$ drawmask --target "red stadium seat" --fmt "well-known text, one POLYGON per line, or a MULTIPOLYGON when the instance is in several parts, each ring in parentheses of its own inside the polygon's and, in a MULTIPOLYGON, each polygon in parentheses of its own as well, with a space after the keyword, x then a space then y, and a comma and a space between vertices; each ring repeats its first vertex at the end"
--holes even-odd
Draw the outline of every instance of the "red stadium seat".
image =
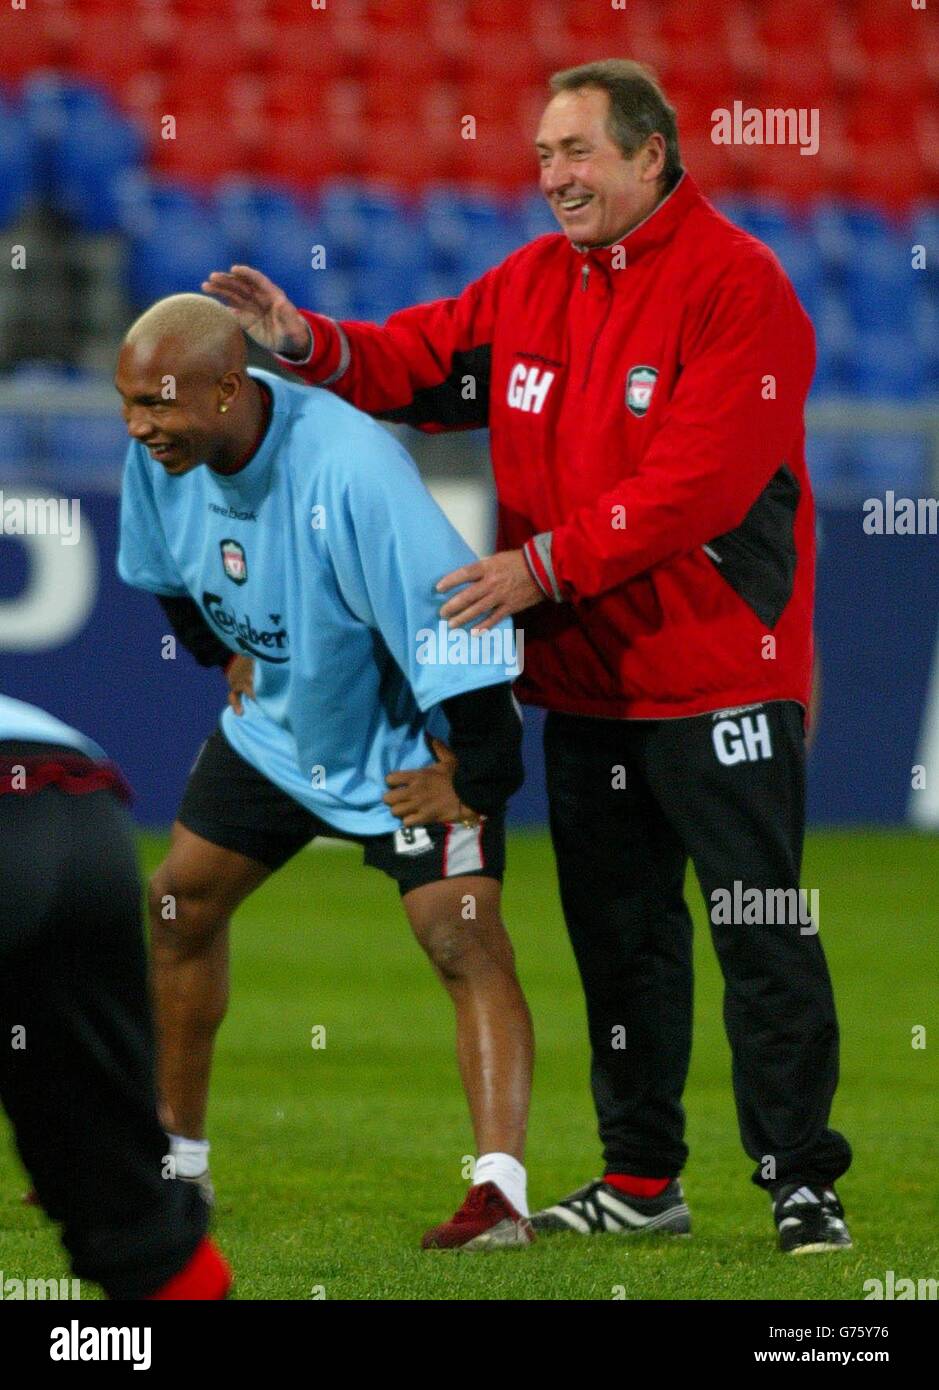
POLYGON ((666 41, 660 34, 653 47, 646 51, 646 57, 640 57, 638 53, 629 54, 652 68, 667 91, 673 85, 720 86, 737 80, 733 65, 728 61, 726 45, 713 35, 703 36, 700 41, 692 45, 666 41))
POLYGON ((785 46, 772 48, 768 51, 762 75, 760 103, 767 106, 818 105, 834 99, 836 81, 829 50, 825 48, 785 46))
POLYGON ((569 0, 559 11, 551 6, 537 6, 533 18, 536 45, 551 70, 608 57, 627 57, 655 65, 661 58, 660 17, 641 4, 630 3, 623 9, 614 10, 611 5, 590 0, 569 0))
POLYGON ((681 152, 683 165, 704 193, 710 197, 735 190, 746 185, 745 171, 733 148, 714 145, 708 135, 697 133, 681 140, 681 152))
POLYGON ((725 47, 727 7, 716 0, 670 0, 663 7, 660 23, 663 38, 671 44, 678 45, 690 52, 701 45, 721 50, 725 47))
POLYGON ((163 173, 185 181, 207 185, 224 176, 240 173, 247 162, 244 145, 230 123, 219 119, 216 113, 189 106, 173 114, 176 124, 176 139, 164 140, 157 135, 152 144, 152 164, 163 173))
POLYGON ((135 119, 144 131, 151 135, 159 130, 159 118, 172 110, 169 93, 170 85, 165 73, 156 67, 133 72, 111 84, 111 91, 121 108, 135 119))
POLYGON ((650 64, 664 88, 669 100, 674 104, 672 93, 694 90, 713 105, 713 96, 724 100, 740 94, 740 79, 726 59, 724 49, 710 40, 691 49, 671 48, 658 50, 656 63, 650 64))
POLYGON ((463 72, 489 73, 507 82, 530 80, 533 71, 536 77, 543 68, 543 59, 536 45, 530 11, 526 4, 507 8, 502 0, 498 3, 450 9, 437 5, 432 26, 438 50, 463 72))
POLYGON ((238 19, 239 46, 244 64, 253 68, 259 68, 269 61, 275 38, 275 26, 262 14, 254 14, 247 12, 238 19))
POLYGON ((329 123, 330 129, 357 128, 362 120, 363 96, 361 83, 351 79, 331 79, 327 81, 310 82, 294 74, 276 74, 267 84, 267 108, 276 129, 280 122, 295 119, 308 119, 329 123))
POLYGON ((930 75, 930 45, 939 35, 939 26, 929 20, 930 11, 916 12, 908 9, 902 17, 898 15, 890 22, 885 22, 882 9, 875 11, 862 5, 850 30, 857 71, 857 85, 859 92, 877 92, 881 101, 888 93, 902 102, 916 101, 939 81, 939 70, 930 75))
POLYGON ((464 0, 463 21, 471 31, 481 35, 531 33, 533 11, 539 8, 536 0, 464 0))
MULTIPOLYGON (((268 13, 272 20, 279 24, 292 21, 296 19, 298 8, 313 8, 304 4, 302 0, 268 0, 268 13)), ((332 7, 327 2, 326 9, 318 13, 330 19, 334 17, 329 13, 332 7)))
POLYGON ((930 25, 929 9, 919 12, 913 11, 909 5, 905 6, 902 15, 898 10, 891 13, 880 0, 863 0, 858 7, 855 22, 855 31, 857 39, 867 54, 876 57, 882 54, 892 53, 909 55, 923 37, 925 28, 930 25))
POLYGON ((416 132, 413 121, 398 119, 372 123, 367 128, 362 149, 362 172, 367 178, 385 182, 413 192, 427 183, 453 176, 452 154, 448 160, 447 146, 430 139, 424 139, 416 132))
POLYGON ((863 151, 870 145, 885 146, 888 140, 896 135, 897 127, 896 113, 890 109, 888 105, 878 98, 868 93, 863 93, 848 107, 848 126, 852 142, 863 151))
POLYGON ((174 68, 193 74, 193 80, 201 84, 196 90, 203 93, 205 100, 211 100, 211 89, 204 84, 218 82, 233 71, 245 66, 246 55, 241 44, 238 26, 223 19, 197 17, 181 22, 174 30, 170 61, 174 68))
POLYGON ((409 78, 413 81, 429 80, 446 70, 449 61, 435 46, 430 33, 417 37, 413 29, 388 28, 369 30, 365 32, 365 41, 359 60, 364 79, 368 84, 374 76, 389 75, 399 79, 409 78))
POLYGON ((750 190, 757 195, 778 195, 791 202, 805 202, 827 188, 818 154, 804 157, 797 146, 751 146, 746 163, 750 176, 750 190))
POLYGON ((425 33, 434 9, 438 7, 429 0, 365 0, 362 10, 362 20, 373 30, 393 30, 410 31, 412 38, 425 33))
POLYGON ((477 124, 476 139, 463 141, 457 175, 473 184, 502 189, 510 189, 536 185, 538 180, 537 164, 529 138, 515 122, 483 120, 477 124))
POLYGON ((524 139, 530 142, 532 150, 535 136, 542 114, 547 103, 551 98, 551 94, 546 84, 538 84, 521 88, 514 103, 515 119, 524 139))
POLYGON ((268 148, 277 138, 277 127, 264 109, 256 108, 232 108, 223 115, 232 132, 239 154, 240 166, 235 172, 239 174, 256 172, 263 164, 268 148))
POLYGON ((300 118, 278 122, 266 147, 262 150, 256 171, 268 179, 276 179, 300 191, 308 191, 329 174, 358 172, 353 156, 361 151, 361 140, 355 130, 333 133, 324 121, 308 118, 300 118), (348 140, 348 147, 343 149, 337 134, 348 140))
POLYGON ((266 109, 269 105, 268 90, 268 80, 265 74, 252 71, 236 71, 223 80, 221 95, 225 108, 238 112, 249 112, 266 109))
MULTIPOLYGON (((164 10, 170 12, 173 16, 183 20, 191 18, 218 18, 219 5, 211 0, 137 0, 138 10, 164 10)), ((231 10, 242 8, 240 0, 229 0, 227 8, 231 10)), ((111 0, 112 9, 121 6, 121 0, 111 0)))
POLYGON ((533 140, 542 112, 552 96, 546 83, 528 83, 524 85, 512 86, 475 77, 460 85, 457 96, 458 118, 475 117, 478 132, 482 126, 495 127, 511 126, 515 128, 529 160, 534 159, 533 140))
POLYGON ((478 121, 486 119, 499 121, 509 119, 513 111, 515 92, 506 89, 505 85, 484 75, 471 77, 459 85, 458 94, 458 102, 461 116, 472 115, 478 121))
POLYGON ((468 32, 467 40, 463 53, 463 67, 468 76, 488 76, 506 85, 528 83, 547 77, 549 66, 535 49, 531 35, 523 32, 494 33, 490 31, 473 29, 468 32))
POLYGON ((881 100, 891 101, 902 106, 908 106, 936 89, 936 83, 931 81, 923 50, 917 50, 911 53, 885 52, 870 60, 863 73, 862 86, 869 91, 877 94, 881 100))
POLYGON ((405 72, 393 73, 384 72, 368 75, 363 84, 364 110, 367 118, 377 120, 401 120, 420 103, 424 82, 405 72))
POLYGON ((350 75, 348 59, 332 27, 323 18, 325 12, 312 12, 303 23, 282 23, 273 28, 269 62, 272 71, 299 73, 315 80, 350 75))
POLYGON ((735 95, 733 87, 709 89, 702 86, 683 86, 676 83, 666 83, 665 89, 670 103, 675 107, 680 139, 710 138, 714 126, 713 113, 717 108, 730 107, 735 95))
POLYGON ((939 125, 934 104, 927 99, 910 105, 904 112, 907 134, 898 139, 896 111, 893 106, 872 93, 858 98, 849 109, 847 127, 855 158, 851 181, 855 196, 884 201, 892 205, 904 206, 914 198, 926 196, 930 178, 930 154, 939 125))
POLYGON ((322 86, 318 93, 313 112, 315 118, 326 123, 339 147, 345 149, 356 139, 363 122, 364 99, 361 84, 353 80, 339 80, 322 86))
POLYGON ((312 116, 318 107, 325 89, 338 79, 332 77, 312 80, 306 74, 290 71, 275 71, 268 74, 266 80, 266 108, 274 118, 312 116))
POLYGON ((790 47, 814 47, 820 49, 828 49, 831 41, 832 15, 830 8, 817 0, 766 0, 759 28, 762 40, 769 50, 777 46, 790 47))
MULTIPOLYGON (((608 0, 565 0, 561 10, 560 27, 570 34, 596 38, 600 44, 621 40, 634 23, 643 23, 647 16, 643 12, 643 5, 629 2, 616 10, 608 0)), ((541 11, 550 22, 557 22, 557 11, 549 8, 541 11)), ((661 24, 661 6, 657 5, 655 9, 657 26, 661 24)), ((612 52, 606 56, 616 56, 612 52)))
POLYGON ((17 80, 32 70, 56 64, 64 58, 68 50, 69 29, 50 21, 35 7, 14 11, 9 4, 0 5, 0 76, 9 80, 17 80))
POLYGON ((906 211, 912 203, 922 198, 927 190, 927 174, 919 151, 914 144, 900 145, 893 134, 890 140, 881 144, 871 143, 858 147, 853 173, 849 185, 849 194, 856 198, 890 207, 898 211, 906 211))

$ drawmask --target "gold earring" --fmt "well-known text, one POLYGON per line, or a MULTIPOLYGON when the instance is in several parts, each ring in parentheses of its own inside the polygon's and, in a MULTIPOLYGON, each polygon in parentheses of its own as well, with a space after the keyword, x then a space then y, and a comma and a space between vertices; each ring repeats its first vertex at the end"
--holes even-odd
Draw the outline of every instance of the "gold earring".
POLYGON ((225 404, 221 404, 219 407, 219 413, 226 413, 229 407, 225 404))

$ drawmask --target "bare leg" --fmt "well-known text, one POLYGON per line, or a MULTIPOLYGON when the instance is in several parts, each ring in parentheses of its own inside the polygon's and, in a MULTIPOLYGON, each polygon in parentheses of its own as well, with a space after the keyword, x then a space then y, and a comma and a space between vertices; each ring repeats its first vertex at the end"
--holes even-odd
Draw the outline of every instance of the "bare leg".
POLYGON ((152 975, 157 1041, 158 1085, 163 1123, 169 1131, 194 1139, 203 1138, 214 1040, 227 1008, 229 981, 229 918, 240 903, 269 876, 269 870, 259 862, 209 843, 176 822, 173 828, 170 852, 150 881, 149 899, 152 940, 152 975))
POLYGON ((522 1163, 530 1095, 533 1061, 533 1037, 529 1011, 515 974, 513 949, 500 917, 500 885, 491 878, 463 876, 426 885, 404 895, 403 903, 413 929, 453 1001, 456 1013, 458 1064, 471 1115, 478 1153, 507 1152, 522 1163), (464 900, 473 899, 476 920, 463 918, 464 900))

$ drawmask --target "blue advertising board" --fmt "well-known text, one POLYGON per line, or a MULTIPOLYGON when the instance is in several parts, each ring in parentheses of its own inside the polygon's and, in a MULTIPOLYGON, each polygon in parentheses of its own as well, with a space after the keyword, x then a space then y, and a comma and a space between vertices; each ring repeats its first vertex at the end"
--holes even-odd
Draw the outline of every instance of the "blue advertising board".
MULTIPOLYGON (((166 619, 153 596, 124 586, 115 573, 119 499, 108 493, 84 493, 80 500, 80 528, 69 544, 63 535, 0 535, 0 690, 41 706, 92 735, 124 769, 136 793, 136 815, 142 825, 163 826, 171 822, 192 761, 223 707, 226 690, 220 671, 200 669, 183 647, 173 653, 166 619)), ((932 535, 867 535, 858 506, 820 509, 817 633, 823 672, 822 718, 810 765, 809 818, 815 824, 931 823, 932 813, 918 814, 914 772, 927 746, 936 747, 939 704, 933 688, 939 679, 937 612, 939 592, 939 541, 932 535)), ((541 712, 526 710, 526 783, 512 803, 515 824, 545 823, 547 814, 540 746, 541 712)), ((936 806, 935 790, 926 787, 921 806, 936 806)))

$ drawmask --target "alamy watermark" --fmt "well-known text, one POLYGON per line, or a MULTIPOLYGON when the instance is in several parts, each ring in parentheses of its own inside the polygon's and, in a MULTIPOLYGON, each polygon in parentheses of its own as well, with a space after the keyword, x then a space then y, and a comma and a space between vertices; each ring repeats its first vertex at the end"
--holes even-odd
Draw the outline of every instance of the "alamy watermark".
POLYGON ((19 535, 34 536, 58 536, 64 545, 76 545, 80 539, 80 499, 49 496, 25 496, 4 494, 0 489, 0 534, 15 536, 19 535))
POLYGON ((939 497, 918 498, 897 497, 894 491, 888 489, 883 498, 870 498, 865 500, 862 508, 864 515, 862 526, 864 533, 871 535, 939 535, 939 497))
POLYGON ((801 156, 812 156, 818 153, 820 115, 819 108, 745 108, 742 101, 736 100, 731 108, 717 108, 711 112, 712 127, 711 136, 713 144, 774 146, 779 145, 798 146, 801 156))
POLYGON ((875 1277, 865 1280, 863 1284, 865 1301, 890 1301, 919 1300, 936 1301, 939 1297, 939 1281, 935 1278, 921 1278, 897 1277, 892 1269, 886 1271, 883 1279, 875 1277))
POLYGON ((787 888, 745 888, 741 880, 734 880, 732 887, 715 889, 710 894, 710 918, 713 925, 799 925, 801 935, 815 935, 818 931, 818 889, 811 889, 807 896, 805 889, 787 888))
POLYGON ((51 1328, 49 1357, 53 1361, 122 1361, 132 1363, 133 1369, 149 1370, 152 1363, 152 1327, 82 1325, 78 1319, 71 1319, 69 1325, 51 1328))
POLYGON ((24 1279, 14 1276, 6 1276, 4 1271, 0 1268, 0 1301, 81 1300, 81 1280, 73 1278, 28 1278, 24 1279))
POLYGON ((446 620, 440 620, 434 628, 420 628, 416 634, 416 660, 419 665, 450 666, 503 666, 507 679, 514 679, 521 674, 524 664, 524 629, 515 630, 509 623, 472 633, 464 628, 450 628, 446 620))

